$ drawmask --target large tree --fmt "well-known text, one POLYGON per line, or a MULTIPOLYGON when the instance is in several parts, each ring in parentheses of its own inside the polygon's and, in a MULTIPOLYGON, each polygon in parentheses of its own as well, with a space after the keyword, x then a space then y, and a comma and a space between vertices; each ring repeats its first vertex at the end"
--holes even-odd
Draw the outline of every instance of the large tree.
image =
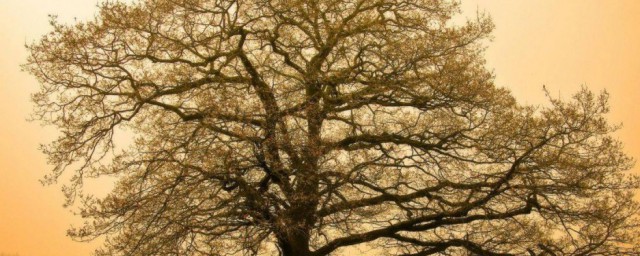
POLYGON ((53 31, 28 47, 30 56, 25 68, 39 79, 42 91, 34 95, 37 117, 61 130, 61 136, 44 149, 54 168, 47 181, 54 182, 64 171, 75 174, 64 190, 70 202, 80 206, 82 217, 90 219, 84 227, 70 230, 69 235, 83 241, 105 236, 107 240, 98 255, 234 255, 238 254, 329 255, 353 245, 377 249, 373 254, 419 255, 638 255, 637 203, 631 199, 638 182, 626 173, 632 161, 622 153, 622 145, 610 135, 617 128, 606 123, 607 96, 583 89, 570 100, 550 99, 546 106, 533 107, 517 104, 508 90, 493 85, 493 75, 483 67, 482 47, 493 26, 489 18, 481 14, 465 23, 453 19, 459 12, 458 1, 428 0, 143 0, 132 3, 109 1, 99 5, 100 12, 93 21, 62 24, 52 20, 53 31), (84 179, 99 177, 117 177, 113 191, 103 199, 81 194, 84 179), (114 145, 114 134, 122 130, 136 139, 133 145, 120 153, 114 145))

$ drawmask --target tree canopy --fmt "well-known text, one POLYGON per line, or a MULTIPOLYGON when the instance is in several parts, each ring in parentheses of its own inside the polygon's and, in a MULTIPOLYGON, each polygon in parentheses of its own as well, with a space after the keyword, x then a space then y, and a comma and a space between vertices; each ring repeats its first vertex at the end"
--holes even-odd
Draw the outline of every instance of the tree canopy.
POLYGON ((519 105, 506 89, 493 85, 493 74, 484 67, 483 46, 493 27, 489 17, 482 14, 463 23, 453 19, 460 12, 457 0, 143 0, 130 3, 109 0, 99 5, 100 13, 91 21, 62 24, 52 18, 52 32, 28 46, 31 54, 24 68, 39 79, 42 90, 34 95, 36 118, 59 128, 61 136, 43 149, 54 168, 46 180, 54 183, 64 171, 74 174, 64 190, 70 204, 78 205, 87 224, 68 233, 78 241, 107 237, 97 255, 338 255, 343 248, 359 245, 379 250, 375 254, 408 255, 638 255, 638 204, 632 198, 639 181, 625 172, 632 167, 632 160, 622 152, 622 144, 610 135, 617 128, 607 123, 607 94, 582 89, 569 101, 550 97, 547 106, 519 105), (82 183, 86 178, 117 177, 113 192, 102 198, 82 194, 82 183), (114 135, 126 128, 136 139, 132 146, 120 152, 114 144, 114 135))

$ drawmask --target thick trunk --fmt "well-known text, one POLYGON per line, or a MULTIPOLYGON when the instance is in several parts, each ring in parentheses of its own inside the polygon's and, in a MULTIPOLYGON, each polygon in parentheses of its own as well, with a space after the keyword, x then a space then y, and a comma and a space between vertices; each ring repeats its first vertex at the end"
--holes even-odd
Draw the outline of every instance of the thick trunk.
POLYGON ((319 201, 318 190, 318 160, 322 154, 321 147, 321 139, 320 135, 323 121, 322 111, 320 106, 321 86, 316 83, 316 79, 311 79, 312 82, 308 83, 306 92, 309 103, 306 109, 308 134, 307 135, 307 145, 303 152, 304 163, 300 168, 296 174, 296 184, 293 190, 294 195, 290 197, 291 207, 286 211, 284 224, 280 229, 282 233, 278 237, 278 244, 282 256, 305 256, 312 255, 309 244, 310 236, 310 231, 316 221, 315 212, 319 201))
POLYGON ((292 232, 292 233, 284 235, 285 237, 279 239, 278 245, 281 252, 281 256, 304 256, 311 255, 311 252, 309 248, 309 236, 304 232, 292 232))

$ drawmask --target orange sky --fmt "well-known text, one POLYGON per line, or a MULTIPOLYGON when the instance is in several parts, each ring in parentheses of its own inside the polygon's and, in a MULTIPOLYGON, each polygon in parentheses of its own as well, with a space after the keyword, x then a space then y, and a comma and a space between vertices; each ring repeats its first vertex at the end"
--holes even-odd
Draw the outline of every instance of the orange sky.
MULTIPOLYGON (((503 0, 463 0, 465 15, 472 17, 476 10, 488 12, 495 22, 494 41, 487 46, 487 66, 495 72, 497 85, 509 88, 522 103, 539 104, 544 102, 543 83, 554 96, 568 97, 583 85, 595 90, 607 89, 611 96, 611 109, 610 120, 614 123, 623 123, 625 127, 615 135, 626 144, 626 151, 636 159, 640 159, 640 136, 635 136, 640 126, 640 116, 635 104, 640 103, 640 18, 634 18, 640 11, 640 0, 535 0, 525 1, 503 0)), ((85 19, 95 14, 97 0, 1 0, 0 5, 0 240, 0 254, 27 256, 61 256, 88 255, 96 245, 75 243, 65 236, 66 228, 81 221, 62 206, 63 200, 59 185, 44 187, 38 181, 48 170, 44 156, 37 149, 39 144, 52 140, 55 135, 54 129, 41 127, 38 123, 25 121, 30 112, 29 94, 38 88, 35 80, 20 70, 18 65, 24 62, 26 55, 23 44, 36 39, 48 31, 47 14, 58 14, 62 20, 85 19)))

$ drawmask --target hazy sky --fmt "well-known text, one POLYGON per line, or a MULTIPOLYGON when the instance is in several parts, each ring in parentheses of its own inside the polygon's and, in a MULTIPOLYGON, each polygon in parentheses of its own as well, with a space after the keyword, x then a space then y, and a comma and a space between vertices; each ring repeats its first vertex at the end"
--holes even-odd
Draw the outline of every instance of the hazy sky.
MULTIPOLYGON (((640 13, 640 0, 535 0, 526 1, 504 0, 463 0, 465 16, 473 17, 477 11, 489 13, 493 18, 496 28, 493 42, 487 45, 487 66, 495 72, 497 85, 509 88, 521 103, 540 104, 545 102, 542 84, 546 86, 553 95, 568 98, 583 85, 597 91, 605 89, 611 94, 611 122, 625 124, 616 136, 626 144, 626 151, 636 159, 640 159, 640 136, 636 136, 640 126, 640 116, 636 107, 640 102, 640 18, 633 18, 640 13)), ((68 226, 82 222, 67 209, 62 208, 63 200, 59 185, 44 187, 38 182, 49 168, 44 157, 38 149, 39 144, 52 140, 56 134, 54 130, 26 120, 30 113, 29 95, 37 89, 37 82, 19 69, 19 64, 24 62, 26 55, 23 45, 36 39, 49 30, 47 14, 57 14, 61 20, 88 19, 96 12, 96 0, 0 0, 0 254, 18 254, 22 256, 61 256, 88 255, 96 245, 75 243, 65 236, 68 226)), ((635 170, 640 174, 640 163, 635 170)))

